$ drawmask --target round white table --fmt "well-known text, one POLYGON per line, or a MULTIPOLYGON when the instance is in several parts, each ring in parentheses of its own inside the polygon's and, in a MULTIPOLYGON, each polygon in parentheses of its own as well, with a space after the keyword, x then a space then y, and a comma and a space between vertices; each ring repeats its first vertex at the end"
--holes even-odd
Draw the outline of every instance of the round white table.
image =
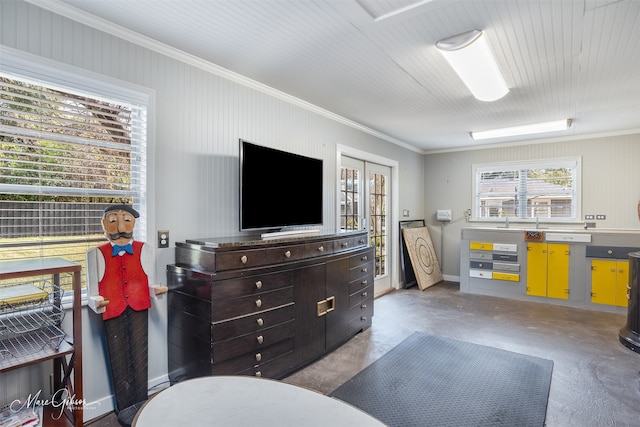
POLYGON ((138 413, 133 423, 133 427, 192 426, 275 426, 280 427, 325 426, 377 427, 384 426, 383 423, 357 408, 338 400, 307 389, 269 379, 240 376, 212 376, 193 379, 178 383, 160 392, 147 401, 138 413))

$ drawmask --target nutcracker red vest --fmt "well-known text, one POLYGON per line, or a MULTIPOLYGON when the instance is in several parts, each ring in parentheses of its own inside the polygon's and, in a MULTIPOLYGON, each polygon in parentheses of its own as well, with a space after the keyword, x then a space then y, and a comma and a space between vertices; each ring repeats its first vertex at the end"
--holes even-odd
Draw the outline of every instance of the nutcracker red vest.
POLYGON ((137 311, 145 310, 151 307, 150 295, 147 275, 143 270, 140 258, 143 242, 132 241, 133 254, 128 254, 112 256, 112 245, 108 243, 103 245, 98 248, 103 254, 105 261, 105 275, 99 283, 99 294, 109 301, 103 316, 103 321, 120 316, 128 306, 137 311))

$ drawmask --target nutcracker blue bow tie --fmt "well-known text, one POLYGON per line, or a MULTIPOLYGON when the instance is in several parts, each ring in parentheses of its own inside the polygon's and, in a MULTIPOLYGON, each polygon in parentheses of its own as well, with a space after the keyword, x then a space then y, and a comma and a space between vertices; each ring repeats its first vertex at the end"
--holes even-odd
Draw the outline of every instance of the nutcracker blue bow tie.
POLYGON ((113 245, 112 253, 112 257, 118 255, 121 251, 125 251, 126 253, 133 254, 132 244, 128 244, 123 246, 119 245, 113 245))

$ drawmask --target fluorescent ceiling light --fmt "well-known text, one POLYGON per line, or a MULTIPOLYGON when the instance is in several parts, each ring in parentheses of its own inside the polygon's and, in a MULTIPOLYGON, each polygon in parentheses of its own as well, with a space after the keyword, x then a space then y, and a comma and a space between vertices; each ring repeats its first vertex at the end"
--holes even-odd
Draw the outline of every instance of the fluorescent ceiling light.
POLYGON ((475 97, 479 100, 488 102, 495 101, 505 96, 509 91, 503 77, 487 42, 483 31, 477 30, 473 30, 438 41, 436 46, 475 97))
POLYGON ((475 132, 470 133, 471 137, 476 140, 523 135, 567 130, 571 125, 571 119, 564 119, 555 121, 519 126, 492 130, 475 132))

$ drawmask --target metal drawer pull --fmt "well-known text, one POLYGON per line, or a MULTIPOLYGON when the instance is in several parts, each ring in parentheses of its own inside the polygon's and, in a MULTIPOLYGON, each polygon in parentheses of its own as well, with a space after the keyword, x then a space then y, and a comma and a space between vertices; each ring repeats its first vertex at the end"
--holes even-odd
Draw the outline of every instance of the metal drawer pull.
POLYGON ((335 296, 333 296, 326 299, 328 307, 326 311, 328 313, 334 310, 335 308, 335 296))
POLYGON ((366 304, 362 304, 361 307, 361 309, 366 309, 367 305, 366 304))
POLYGON ((264 324, 264 322, 262 318, 258 318, 256 321, 257 325, 259 326, 263 326, 264 324))
POLYGON ((323 316, 332 311, 335 309, 335 296, 333 296, 326 299, 317 302, 317 317, 319 317, 323 316))
POLYGON ((256 282, 255 285, 257 289, 261 289, 263 284, 260 280, 256 282))
POLYGON ((244 256, 241 256, 240 260, 242 264, 246 264, 248 260, 247 256, 246 255, 242 255, 244 256))
POLYGON ((362 257, 361 260, 363 261, 367 261, 368 259, 368 258, 366 255, 362 257))
POLYGON ((368 294, 366 291, 361 294, 363 297, 367 297, 368 295, 368 294))
POLYGON ((365 239, 360 239, 359 242, 360 244, 364 244, 365 243, 365 239))
POLYGON ((291 251, 287 250, 284 255, 285 255, 286 258, 290 258, 291 256, 291 251))
POLYGON ((258 362, 260 362, 262 358, 262 357, 261 353, 256 353, 255 356, 255 360, 258 362))
POLYGON ((256 371, 255 376, 258 377, 262 377, 262 375, 261 371, 256 371))
POLYGON ((360 283, 363 285, 367 285, 368 284, 368 280, 364 280, 360 283))
POLYGON ((255 301, 255 304, 257 308, 260 308, 262 306, 262 302, 261 299, 259 299, 255 301))
POLYGON ((348 247, 348 243, 347 242, 343 242, 345 243, 342 243, 342 247, 344 248, 348 247))
POLYGON ((361 317, 361 321, 367 321, 367 317, 366 316, 362 316, 364 317, 361 317))
POLYGON ((324 246, 320 246, 318 249, 318 251, 323 252, 324 250, 324 246))
POLYGON ((367 273, 368 271, 368 270, 366 267, 362 269, 363 274, 364 273, 367 273))
POLYGON ((258 344, 263 344, 264 340, 264 337, 261 335, 256 338, 258 344))

